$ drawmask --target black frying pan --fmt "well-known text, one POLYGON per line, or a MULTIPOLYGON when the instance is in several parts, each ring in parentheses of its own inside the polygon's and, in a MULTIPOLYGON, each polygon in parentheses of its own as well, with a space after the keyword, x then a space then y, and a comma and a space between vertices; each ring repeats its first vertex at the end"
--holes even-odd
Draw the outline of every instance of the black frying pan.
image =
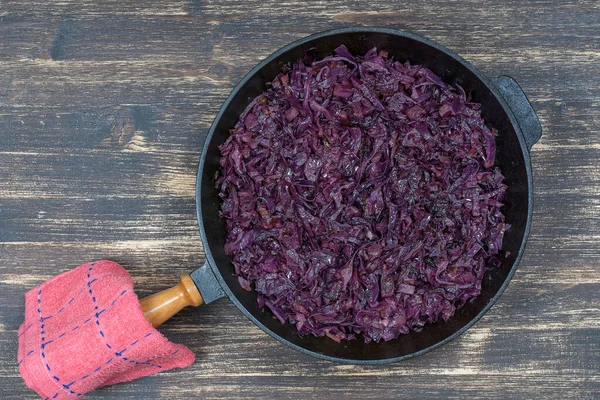
POLYGON ((190 275, 206 304, 226 295, 250 320, 275 339, 299 351, 326 360, 359 364, 380 364, 402 360, 422 354, 454 339, 465 331, 484 315, 504 291, 515 271, 523 252, 530 227, 533 202, 532 180, 529 151, 541 136, 541 128, 538 118, 519 85, 507 75, 491 79, 453 52, 434 42, 416 35, 396 30, 377 28, 345 28, 321 33, 299 40, 277 51, 252 69, 233 90, 218 113, 209 131, 199 164, 196 199, 199 228, 206 255, 206 264, 190 275), (448 83, 461 85, 474 101, 482 104, 482 115, 488 125, 498 130, 496 163, 501 169, 508 187, 502 209, 511 228, 504 236, 503 247, 510 255, 503 257, 501 267, 487 271, 483 281, 481 293, 476 299, 459 310, 449 321, 426 325, 422 331, 403 335, 392 341, 366 344, 360 340, 335 342, 326 337, 300 337, 290 324, 282 325, 269 311, 258 308, 256 293, 240 288, 230 257, 224 253, 226 230, 224 221, 219 218, 220 202, 214 182, 215 173, 220 170, 218 146, 225 141, 241 113, 254 98, 265 90, 265 84, 273 80, 284 64, 303 58, 306 50, 315 48, 318 59, 330 54, 341 44, 345 44, 353 54, 363 54, 373 46, 385 50, 396 59, 422 65, 430 69, 448 83))

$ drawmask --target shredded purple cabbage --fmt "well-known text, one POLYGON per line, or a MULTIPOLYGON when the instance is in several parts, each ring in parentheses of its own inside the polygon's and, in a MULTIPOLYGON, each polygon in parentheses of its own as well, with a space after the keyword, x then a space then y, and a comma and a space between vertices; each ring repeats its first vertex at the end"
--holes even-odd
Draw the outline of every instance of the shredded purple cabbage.
POLYGON ((448 85, 429 69, 390 58, 385 51, 370 50, 362 57, 354 57, 343 44, 333 54, 319 61, 305 60, 284 67, 265 92, 251 102, 221 147, 221 172, 215 182, 223 201, 221 214, 227 225, 226 253, 232 256, 241 287, 258 292, 259 307, 267 306, 282 323, 291 322, 301 335, 327 336, 337 342, 362 336, 365 341, 390 340, 434 322, 451 318, 457 309, 480 294, 485 268, 501 264, 498 255, 507 226, 500 210, 507 187, 499 170, 494 165, 496 131, 487 128, 480 114, 480 104, 472 103, 461 87, 448 85))

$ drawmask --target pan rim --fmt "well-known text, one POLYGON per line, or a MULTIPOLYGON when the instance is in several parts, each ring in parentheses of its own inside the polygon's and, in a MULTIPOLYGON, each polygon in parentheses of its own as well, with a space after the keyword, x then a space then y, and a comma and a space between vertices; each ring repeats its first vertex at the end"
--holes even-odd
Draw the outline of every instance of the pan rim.
POLYGON ((196 210, 198 226, 206 257, 206 262, 213 272, 226 295, 244 315, 263 331, 278 341, 302 353, 321 359, 337 363, 360 365, 381 365, 405 360, 419 356, 438 348, 460 336, 482 318, 498 300, 506 289, 515 273, 523 254, 530 231, 533 208, 533 182, 530 157, 522 130, 512 111, 503 97, 488 76, 453 51, 438 43, 416 34, 396 29, 376 27, 348 27, 321 32, 297 40, 279 49, 263 60, 248 72, 232 90, 213 121, 204 142, 198 168, 196 184, 196 210), (498 101, 514 129, 521 148, 525 166, 528 188, 528 199, 527 216, 521 244, 518 252, 506 278, 496 293, 475 317, 454 333, 432 345, 415 352, 396 357, 373 359, 354 359, 330 356, 316 352, 300 346, 285 339, 269 329, 242 305, 226 283, 219 270, 212 255, 207 239, 202 216, 201 192, 203 169, 208 152, 208 145, 211 141, 217 125, 233 99, 249 80, 265 66, 278 57, 296 47, 316 39, 346 33, 381 33, 408 38, 425 44, 451 57, 475 75, 490 91, 498 101))

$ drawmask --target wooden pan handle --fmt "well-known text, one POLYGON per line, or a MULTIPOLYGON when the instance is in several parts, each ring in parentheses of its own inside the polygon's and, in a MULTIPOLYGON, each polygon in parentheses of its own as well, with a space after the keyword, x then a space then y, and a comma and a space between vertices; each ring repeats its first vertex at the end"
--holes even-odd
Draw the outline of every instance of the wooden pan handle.
POLYGON ((189 274, 181 276, 178 284, 172 287, 155 294, 151 295, 140 300, 140 305, 145 317, 155 328, 159 326, 185 307, 188 306, 198 306, 204 303, 203 299, 195 284, 189 274))

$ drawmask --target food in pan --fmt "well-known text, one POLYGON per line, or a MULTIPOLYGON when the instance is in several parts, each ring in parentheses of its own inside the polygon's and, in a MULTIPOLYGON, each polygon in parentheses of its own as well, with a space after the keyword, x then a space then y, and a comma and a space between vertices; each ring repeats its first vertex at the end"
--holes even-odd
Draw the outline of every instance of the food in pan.
POLYGON ((500 209, 506 189, 501 171, 494 167, 496 130, 486 127, 479 108, 459 85, 451 86, 425 67, 396 60, 385 52, 372 49, 362 56, 353 56, 343 44, 331 55, 317 61, 311 54, 291 65, 285 65, 263 94, 257 96, 240 116, 228 139, 221 147, 221 171, 215 182, 223 200, 221 214, 227 225, 226 253, 231 255, 241 287, 256 291, 259 306, 268 308, 282 323, 291 322, 301 335, 327 336, 336 341, 362 338, 365 342, 390 340, 428 324, 451 318, 456 310, 479 295, 486 268, 497 267, 504 233, 509 227, 500 209))

